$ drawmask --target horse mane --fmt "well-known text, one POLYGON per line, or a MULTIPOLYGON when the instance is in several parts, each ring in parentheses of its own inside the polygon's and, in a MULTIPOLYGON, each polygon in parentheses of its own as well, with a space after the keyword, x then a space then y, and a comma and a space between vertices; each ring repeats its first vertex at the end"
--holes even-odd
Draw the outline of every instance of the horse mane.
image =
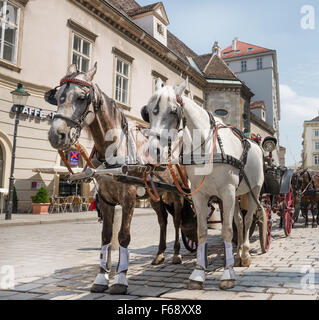
POLYGON ((118 117, 120 117, 121 125, 122 129, 127 128, 128 124, 127 118, 126 117, 122 110, 120 109, 115 100, 106 95, 103 91, 102 93, 103 97, 106 103, 106 105, 108 109, 109 114, 115 119, 118 117))

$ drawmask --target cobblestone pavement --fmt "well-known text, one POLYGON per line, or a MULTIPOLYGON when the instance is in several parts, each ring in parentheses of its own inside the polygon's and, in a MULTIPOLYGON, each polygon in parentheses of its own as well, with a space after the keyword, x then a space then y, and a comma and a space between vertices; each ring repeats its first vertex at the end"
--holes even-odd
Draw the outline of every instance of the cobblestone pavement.
MULTIPOLYGON (((227 292, 219 290, 218 286, 223 262, 222 242, 219 230, 209 230, 209 267, 204 289, 200 291, 190 291, 186 289, 188 279, 195 263, 195 254, 187 252, 182 245, 183 265, 171 265, 174 234, 172 219, 168 225, 168 246, 165 264, 153 267, 150 263, 156 252, 159 235, 159 229, 156 216, 134 216, 132 226, 132 239, 130 247, 129 289, 127 296, 110 296, 107 292, 103 294, 90 294, 89 289, 98 271, 98 264, 101 226, 95 222, 84 222, 2 228, 0 234, 0 272, 0 281, 4 279, 5 264, 14 266, 16 279, 14 290, 0 290, 0 300, 22 300, 35 299, 74 300, 83 299, 87 300, 138 299, 206 299, 245 300, 249 299, 268 300, 293 299, 317 300, 319 291, 319 229, 304 228, 301 220, 288 238, 284 237, 284 232, 274 225, 270 252, 261 255, 257 231, 253 237, 252 250, 252 265, 248 268, 236 268, 237 279, 235 287, 227 292)), ((117 260, 117 252, 113 251, 113 276, 117 260)))

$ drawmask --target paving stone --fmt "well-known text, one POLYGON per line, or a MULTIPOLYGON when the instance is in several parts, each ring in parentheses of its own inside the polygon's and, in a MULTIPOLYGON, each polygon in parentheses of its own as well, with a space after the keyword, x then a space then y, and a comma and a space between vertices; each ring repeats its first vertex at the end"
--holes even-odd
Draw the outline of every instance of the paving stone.
MULTIPOLYGON (((95 300, 134 300, 140 298, 140 297, 129 295, 112 295, 106 294, 101 297, 95 300)), ((152 300, 156 298, 142 298, 145 299, 150 299, 152 300)))
POLYGON ((235 300, 268 300, 272 297, 271 296, 270 294, 261 293, 257 293, 241 292, 232 299, 235 300))
POLYGON ((12 296, 18 294, 17 292, 13 291, 0 290, 0 298, 2 298, 12 296))
POLYGON ((40 296, 39 299, 44 300, 65 300, 70 299, 79 295, 79 292, 69 291, 58 291, 56 292, 40 296))
POLYGON ((266 292, 266 293, 273 294, 287 294, 290 290, 291 289, 285 288, 268 288, 266 292))
POLYGON ((141 296, 145 296, 158 297, 170 290, 170 288, 155 287, 147 286, 141 286, 138 288, 129 292, 130 295, 141 296))
POLYGON ((271 298, 271 300, 317 300, 317 296, 313 295, 314 296, 308 295, 302 295, 280 294, 274 294, 271 298))
POLYGON ((204 291, 202 290, 192 290, 184 289, 186 290, 173 289, 166 293, 161 295, 161 298, 169 299, 188 300, 200 300, 203 295, 204 291))
POLYGON ((6 299, 10 300, 31 300, 41 297, 41 295, 39 294, 35 294, 26 292, 24 293, 19 293, 15 295, 11 296, 6 299))
POLYGON ((22 292, 29 292, 27 291, 33 290, 37 288, 43 287, 43 284, 33 283, 29 283, 21 285, 20 285, 14 288, 15 291, 22 292))
POLYGON ((67 299, 70 300, 96 300, 106 295, 102 293, 89 293, 85 292, 87 293, 81 293, 72 297, 73 298, 67 299))
POLYGON ((146 283, 150 286, 157 287, 163 287, 165 286, 165 282, 161 281, 160 282, 158 281, 148 281, 148 283, 146 283))
POLYGON ((317 293, 316 290, 314 290, 308 289, 310 290, 304 289, 293 289, 292 292, 293 294, 304 295, 313 295, 317 293))
POLYGON ((43 279, 39 279, 33 282, 36 282, 34 283, 47 284, 58 283, 58 282, 62 281, 62 279, 54 278, 41 278, 43 279))

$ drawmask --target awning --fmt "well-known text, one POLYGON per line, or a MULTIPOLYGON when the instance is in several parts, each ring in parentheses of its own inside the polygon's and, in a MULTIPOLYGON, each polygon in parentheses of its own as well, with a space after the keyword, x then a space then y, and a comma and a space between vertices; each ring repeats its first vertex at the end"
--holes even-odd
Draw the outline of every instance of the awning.
MULTIPOLYGON (((33 172, 49 174, 62 174, 69 173, 68 169, 65 167, 56 165, 54 166, 50 166, 46 167, 36 168, 32 169, 33 172)), ((84 169, 80 168, 72 168, 72 171, 75 173, 81 172, 84 169)))

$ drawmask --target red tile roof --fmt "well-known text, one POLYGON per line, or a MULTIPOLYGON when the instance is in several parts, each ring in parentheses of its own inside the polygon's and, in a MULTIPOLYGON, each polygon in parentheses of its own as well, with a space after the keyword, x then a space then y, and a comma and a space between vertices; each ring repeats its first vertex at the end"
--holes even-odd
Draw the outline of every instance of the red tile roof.
POLYGON ((237 40, 236 48, 236 52, 232 50, 232 45, 229 46, 223 50, 222 50, 221 54, 223 59, 233 58, 242 56, 251 55, 264 52, 273 51, 273 50, 265 48, 251 44, 240 41, 237 40))

